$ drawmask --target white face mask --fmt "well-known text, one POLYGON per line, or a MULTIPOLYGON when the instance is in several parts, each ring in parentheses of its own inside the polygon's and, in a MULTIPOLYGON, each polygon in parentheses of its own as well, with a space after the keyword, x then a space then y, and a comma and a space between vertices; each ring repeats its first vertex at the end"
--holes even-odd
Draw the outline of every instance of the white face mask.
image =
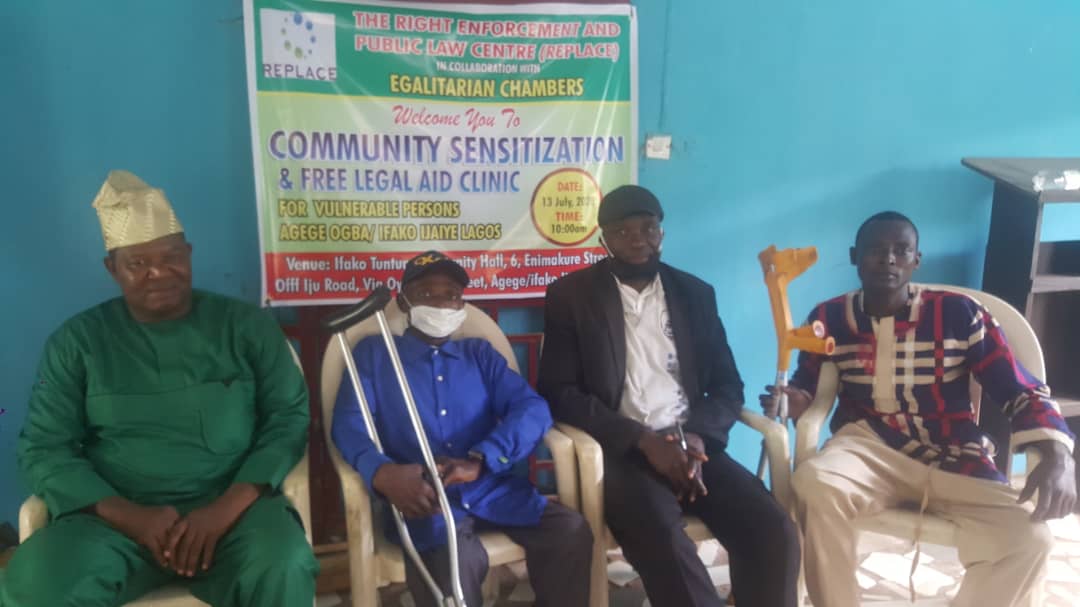
POLYGON ((460 328, 466 317, 466 309, 454 309, 420 305, 415 307, 410 304, 409 317, 411 326, 429 337, 438 338, 447 337, 460 328))

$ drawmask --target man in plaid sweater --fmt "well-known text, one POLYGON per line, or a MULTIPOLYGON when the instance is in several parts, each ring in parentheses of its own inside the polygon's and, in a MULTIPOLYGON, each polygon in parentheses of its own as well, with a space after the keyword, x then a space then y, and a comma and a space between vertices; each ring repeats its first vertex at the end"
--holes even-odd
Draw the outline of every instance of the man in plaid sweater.
MULTIPOLYGON (((925 511, 950 520, 958 526, 959 555, 967 571, 954 606, 1015 606, 1029 601, 1032 587, 1042 574, 1053 540, 1044 521, 1071 513, 1076 497, 1072 437, 1047 386, 1017 362, 1000 327, 983 306, 963 294, 925 288, 909 282, 919 264, 918 233, 912 222, 900 213, 888 212, 872 216, 859 229, 851 255, 863 288, 817 305, 809 319, 823 322, 837 345, 831 357, 801 353, 797 370, 787 390, 791 415, 796 418, 812 402, 822 361, 836 363, 840 382, 839 401, 831 426, 834 434, 819 454, 799 466, 792 478, 803 526, 808 590, 815 605, 855 607, 858 601, 855 519, 904 503, 924 504, 925 511), (993 462, 994 443, 978 428, 969 393, 969 376, 973 375, 1010 418, 1014 448, 1036 447, 1043 457, 1021 492, 1011 489, 993 462), (1038 489, 1038 504, 1027 503, 1038 489)), ((767 411, 776 406, 773 389, 761 399, 767 411)))

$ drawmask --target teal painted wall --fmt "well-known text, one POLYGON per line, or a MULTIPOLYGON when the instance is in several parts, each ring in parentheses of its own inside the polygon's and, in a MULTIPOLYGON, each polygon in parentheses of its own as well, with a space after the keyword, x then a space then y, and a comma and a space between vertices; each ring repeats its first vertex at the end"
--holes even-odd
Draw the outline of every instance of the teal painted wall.
MULTIPOLYGON (((774 374, 774 341, 756 254, 765 246, 819 246, 822 260, 790 288, 793 307, 801 318, 815 301, 856 285, 845 255, 855 229, 865 216, 888 207, 910 214, 922 230, 924 258, 921 280, 979 285, 992 185, 959 165, 961 156, 1080 155, 1080 80, 1067 78, 1080 51, 1080 4, 1061 1, 946 0, 738 3, 713 0, 640 0, 640 132, 672 134, 675 144, 671 161, 642 161, 639 181, 659 193, 668 214, 664 259, 713 283, 750 400, 774 374)), ((14 465, 14 444, 43 340, 64 318, 116 293, 101 265, 102 244, 90 202, 109 169, 126 167, 167 190, 195 245, 196 286, 255 300, 259 276, 239 0, 57 2, 4 2, 0 17, 8 27, 0 42, 7 85, 0 88, 0 108, 7 119, 0 141, 0 165, 7 185, 0 260, 7 338, 0 347, 0 407, 8 410, 0 419, 0 521, 14 521, 25 492, 14 465)), ((1080 212, 1047 215, 1046 235, 1055 239, 1080 239, 1080 212)), ((749 467, 757 460, 756 439, 740 429, 731 449, 749 467)), ((538 327, 536 314, 512 314, 507 328, 538 327)))
MULTIPOLYGON (((989 219, 991 182, 960 166, 962 156, 1077 156, 1080 148, 1080 81, 1066 77, 1080 49, 1070 30, 1080 23, 1080 5, 1063 1, 1008 2, 967 0, 892 2, 841 1, 748 3, 672 0, 638 2, 640 30, 640 132, 673 135, 672 160, 642 162, 639 181, 657 192, 666 207, 664 257, 670 263, 696 273, 717 287, 719 312, 726 324, 750 403, 775 373, 775 343, 757 253, 772 243, 783 248, 817 245, 821 260, 789 289, 794 317, 803 319, 815 302, 858 286, 847 252, 860 221, 879 210, 894 209, 909 215, 920 228, 924 258, 917 280, 980 286, 989 219)), ((1075 211, 1048 213, 1046 237, 1080 239, 1080 204, 1075 211)), ((743 464, 756 464, 758 441, 741 425, 731 449, 743 464)))

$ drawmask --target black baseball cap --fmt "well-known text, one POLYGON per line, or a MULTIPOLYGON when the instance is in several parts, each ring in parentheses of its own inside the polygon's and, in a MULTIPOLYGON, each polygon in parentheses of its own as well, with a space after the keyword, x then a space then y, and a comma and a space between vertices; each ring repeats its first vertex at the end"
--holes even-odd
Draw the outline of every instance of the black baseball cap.
POLYGON ((441 272, 458 282, 463 287, 467 287, 470 281, 467 273, 462 266, 441 252, 430 250, 414 257, 407 262, 403 275, 402 282, 403 286, 416 279, 435 272, 441 272))
POLYGON ((662 221, 664 216, 660 203, 656 196, 646 188, 636 185, 623 185, 611 191, 603 197, 598 210, 598 225, 604 226, 633 215, 644 214, 650 214, 662 221))

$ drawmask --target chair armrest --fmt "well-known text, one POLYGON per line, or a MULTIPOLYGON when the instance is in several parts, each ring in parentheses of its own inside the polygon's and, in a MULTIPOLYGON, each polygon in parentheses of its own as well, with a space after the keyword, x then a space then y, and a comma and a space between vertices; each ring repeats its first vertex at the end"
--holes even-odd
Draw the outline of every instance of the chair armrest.
POLYGON ((776 421, 743 407, 740 413, 740 420, 748 426, 763 435, 766 450, 768 454, 771 488, 774 497, 780 504, 786 508, 790 506, 790 489, 791 459, 787 428, 776 421))
POLYGON ((573 441, 578 467, 580 511, 593 530, 596 543, 602 543, 605 536, 606 526, 603 515, 604 494, 603 489, 603 452, 598 442, 589 434, 575 427, 557 422, 556 428, 573 441))
POLYGON ((20 543, 25 541, 34 532, 44 527, 48 521, 48 510, 44 501, 36 495, 31 495, 21 506, 19 514, 19 533, 20 543))
POLYGON ((349 537, 350 549, 352 549, 356 536, 366 536, 366 543, 371 543, 374 521, 372 514, 372 500, 365 483, 357 471, 347 464, 334 447, 330 447, 331 457, 340 481, 344 505, 345 520, 349 537), (358 533, 353 533, 354 528, 358 533))
POLYGON ((580 510, 580 499, 578 485, 578 471, 573 441, 562 432, 555 428, 551 428, 544 437, 544 442, 551 453, 555 471, 556 488, 560 503, 571 509, 580 510))
POLYGON ((375 536, 383 531, 373 516, 371 497, 363 480, 357 471, 344 460, 331 440, 326 445, 334 467, 340 481, 346 526, 350 572, 350 580, 354 604, 361 605, 377 605, 377 591, 379 586, 378 565, 375 552, 375 536))
POLYGON ((602 448, 591 435, 575 427, 562 423, 556 423, 555 428, 572 441, 577 461, 580 489, 579 494, 580 512, 593 533, 594 540, 590 575, 591 579, 590 602, 591 607, 607 606, 609 602, 607 579, 607 567, 608 533, 604 516, 604 496, 603 485, 604 473, 602 448))
POLYGON ((312 544, 312 531, 309 474, 309 456, 306 450, 303 456, 285 478, 282 484, 282 492, 290 501, 300 517, 309 543, 312 544))
POLYGON ((582 507, 582 513, 586 514, 586 509, 597 509, 602 515, 603 493, 603 451, 599 444, 591 435, 580 429, 563 423, 556 423, 555 428, 572 441, 578 466, 578 475, 580 486, 580 499, 582 507))
MULTIPOLYGON (((310 510, 308 457, 306 453, 285 478, 282 485, 282 492, 290 501, 300 516, 304 526, 309 543, 311 542, 311 517, 310 510)), ((19 516, 20 542, 24 541, 34 532, 44 527, 48 521, 48 511, 44 501, 37 496, 30 496, 21 506, 19 516)))
POLYGON ((821 431, 825 421, 832 409, 838 392, 838 372, 834 363, 827 362, 822 364, 818 380, 818 387, 811 405, 800 417, 796 423, 795 467, 816 453, 819 446, 821 431))

